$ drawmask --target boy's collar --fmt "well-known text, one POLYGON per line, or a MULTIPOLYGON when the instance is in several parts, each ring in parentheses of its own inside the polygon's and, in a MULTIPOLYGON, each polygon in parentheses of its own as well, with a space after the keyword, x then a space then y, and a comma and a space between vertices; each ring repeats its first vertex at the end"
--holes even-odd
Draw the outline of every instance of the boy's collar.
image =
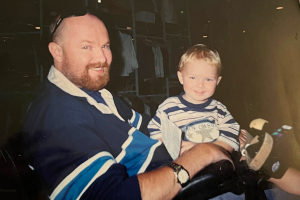
POLYGON ((189 102, 183 98, 183 96, 185 93, 186 92, 182 92, 178 97, 182 104, 186 105, 188 107, 198 109, 204 108, 210 104, 213 99, 211 98, 207 98, 209 99, 205 102, 201 104, 194 104, 190 102, 189 102))

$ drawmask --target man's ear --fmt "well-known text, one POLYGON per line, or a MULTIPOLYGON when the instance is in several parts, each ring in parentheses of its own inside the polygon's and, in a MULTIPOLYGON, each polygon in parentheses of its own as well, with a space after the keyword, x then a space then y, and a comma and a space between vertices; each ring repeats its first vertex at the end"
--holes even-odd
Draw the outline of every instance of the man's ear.
POLYGON ((218 85, 222 78, 222 76, 219 76, 217 81, 217 85, 218 85))
POLYGON ((53 42, 50 42, 48 46, 49 50, 55 61, 60 62, 64 61, 63 60, 63 51, 61 46, 53 42))
POLYGON ((179 81, 183 86, 183 79, 182 74, 179 70, 177 73, 177 74, 179 81))

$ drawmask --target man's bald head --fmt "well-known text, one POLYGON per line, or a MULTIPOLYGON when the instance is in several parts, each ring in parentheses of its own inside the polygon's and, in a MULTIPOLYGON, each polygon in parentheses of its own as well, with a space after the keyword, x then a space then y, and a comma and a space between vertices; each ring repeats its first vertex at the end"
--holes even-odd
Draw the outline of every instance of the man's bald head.
MULTIPOLYGON (((56 30, 52 37, 52 38, 50 38, 50 42, 61 43, 62 39, 62 34, 63 30, 65 27, 65 22, 64 19, 56 30)), ((50 27, 49 31, 50 37, 51 37, 52 34, 55 28, 56 24, 60 18, 60 14, 50 25, 50 27)))
MULTIPOLYGON (((68 79, 74 84, 79 87, 82 87, 89 90, 98 90, 104 87, 109 80, 109 69, 112 59, 112 55, 110 49, 110 42, 107 30, 103 22, 95 16, 89 13, 81 16, 71 16, 63 19, 53 35, 53 42, 49 42, 48 48, 54 59, 54 67, 58 70, 68 79)), ((56 29, 52 27, 53 30, 56 29)))
MULTIPOLYGON (((66 19, 70 17, 68 17, 63 19, 62 20, 60 24, 53 35, 52 34, 58 21, 60 20, 61 16, 62 15, 60 15, 55 18, 55 20, 50 24, 49 33, 51 38, 50 39, 51 41, 49 42, 54 42, 58 44, 62 44, 64 36, 64 33, 67 26, 66 23, 66 19)), ((98 20, 102 22, 99 18, 93 15, 88 12, 85 14, 92 18, 98 20)), ((76 17, 74 16, 69 16, 72 17, 76 17)))

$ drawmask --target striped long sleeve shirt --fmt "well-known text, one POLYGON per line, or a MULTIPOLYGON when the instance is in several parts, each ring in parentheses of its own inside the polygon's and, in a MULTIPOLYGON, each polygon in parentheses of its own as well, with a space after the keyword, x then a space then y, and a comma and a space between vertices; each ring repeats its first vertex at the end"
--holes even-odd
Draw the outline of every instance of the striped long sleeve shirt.
POLYGON ((196 142, 194 143, 213 142, 218 140, 226 143, 232 147, 237 151, 239 147, 238 137, 239 131, 240 126, 234 119, 230 113, 224 105, 218 101, 213 99, 208 99, 205 103, 201 104, 193 104, 187 101, 182 97, 183 93, 181 95, 169 98, 164 101, 159 107, 155 115, 148 125, 148 129, 150 133, 151 138, 156 139, 162 138, 161 126, 162 122, 160 117, 162 112, 166 112, 168 119, 181 129, 182 134, 182 138, 187 141, 196 142))

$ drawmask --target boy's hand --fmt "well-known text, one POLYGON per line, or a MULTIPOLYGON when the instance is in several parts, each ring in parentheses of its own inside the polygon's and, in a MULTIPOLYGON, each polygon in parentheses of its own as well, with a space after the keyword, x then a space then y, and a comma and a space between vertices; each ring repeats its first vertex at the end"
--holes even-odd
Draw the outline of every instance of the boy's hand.
POLYGON ((243 129, 240 130, 239 139, 240 145, 240 149, 243 149, 245 147, 247 139, 247 131, 243 129))
POLYGON ((186 141, 182 141, 181 144, 180 156, 187 151, 196 145, 197 144, 192 142, 186 141))

